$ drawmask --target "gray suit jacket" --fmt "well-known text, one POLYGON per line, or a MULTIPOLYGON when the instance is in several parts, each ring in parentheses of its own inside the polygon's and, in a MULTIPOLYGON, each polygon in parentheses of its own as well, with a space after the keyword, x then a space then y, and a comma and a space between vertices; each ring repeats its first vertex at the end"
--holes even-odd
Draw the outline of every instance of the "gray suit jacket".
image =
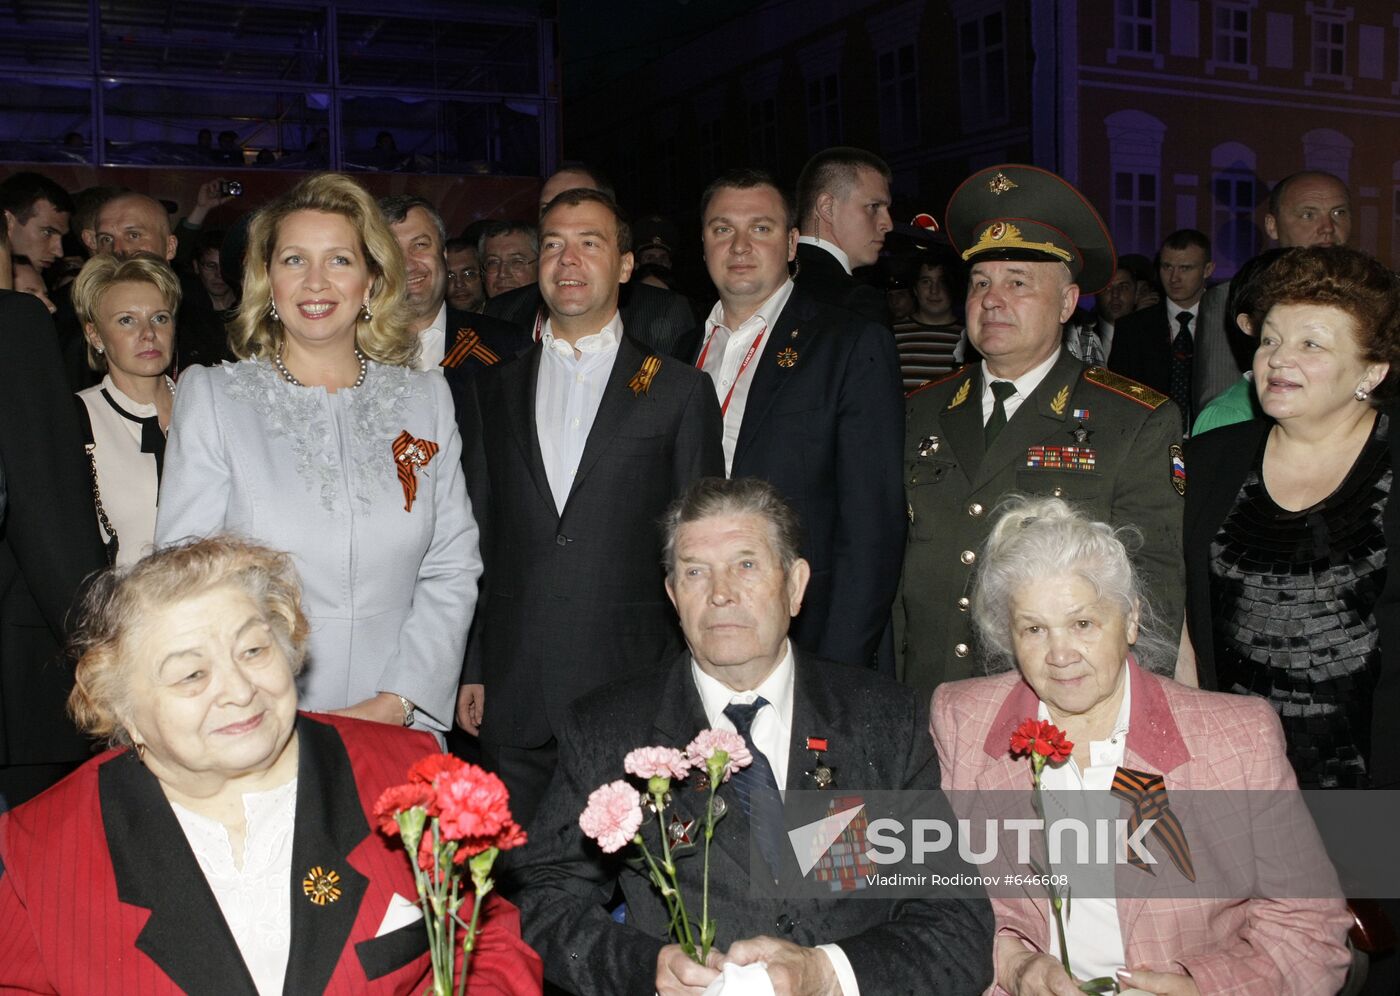
MULTIPOLYGON (((667 942, 668 915, 648 879, 617 855, 605 855, 581 833, 577 822, 592 789, 621 777, 623 756, 634 747, 657 745, 683 747, 708 725, 691 672, 689 652, 680 653, 664 666, 613 683, 576 702, 560 735, 559 768, 530 830, 531 840, 514 869, 523 888, 518 896, 525 939, 542 955, 548 979, 580 994, 653 994, 657 953, 667 942), (603 907, 619 884, 627 904, 627 922, 616 924, 603 907)), ((741 807, 733 805, 717 825, 711 853, 710 904, 719 926, 715 945, 724 950, 740 939, 766 934, 806 946, 837 942, 849 959, 863 994, 978 994, 991 981, 992 916, 986 900, 927 899, 896 902, 873 899, 769 900, 749 895, 749 825, 741 807)), ((811 757, 803 738, 819 730, 831 747, 823 756, 843 779, 842 789, 935 789, 941 780, 927 729, 927 709, 911 692, 870 671, 824 661, 797 651, 788 787, 800 787, 811 757)), ((679 859, 682 892, 689 898, 700 895, 701 862, 697 854, 679 859)), ((675 794, 677 811, 703 820, 704 794, 683 789, 675 794)))
POLYGON ((287 384, 267 361, 247 361, 210 368, 190 367, 180 379, 165 462, 155 537, 157 544, 230 530, 292 554, 304 584, 303 606, 311 626, 307 667, 299 679, 302 706, 313 711, 340 708, 384 691, 402 694, 418 706, 421 725, 438 730, 450 729, 461 665, 481 571, 478 538, 460 464, 461 445, 448 386, 441 375, 370 363, 364 385, 334 393, 287 384), (408 512, 391 445, 403 430, 441 448, 417 474, 417 495, 408 512))

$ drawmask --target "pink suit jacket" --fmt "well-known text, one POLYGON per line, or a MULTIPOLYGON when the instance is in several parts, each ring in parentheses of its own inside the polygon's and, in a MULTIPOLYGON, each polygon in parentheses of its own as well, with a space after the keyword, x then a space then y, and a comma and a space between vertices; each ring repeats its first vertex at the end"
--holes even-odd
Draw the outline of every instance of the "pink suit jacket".
MULTIPOLYGON (((1189 973, 1202 994, 1315 995, 1335 993, 1342 986, 1350 959, 1345 936, 1351 920, 1341 899, 1279 900, 1120 898, 1118 908, 1128 969, 1189 973)), ((1132 689, 1124 767, 1163 775, 1168 793, 1190 790, 1291 790, 1297 786, 1286 757, 1281 725, 1269 705, 1261 699, 1193 689, 1149 673, 1130 661, 1132 689)), ((1037 716, 1038 697, 1016 672, 943 684, 934 693, 930 729, 939 755, 943 790, 1030 790, 1029 761, 1009 755, 1010 734, 1023 720, 1037 716)), ((1023 899, 992 899, 999 935, 1010 934, 1037 951, 1049 950, 1048 902, 1027 893, 1023 899)), ((997 980, 988 993, 1006 994, 997 980)))

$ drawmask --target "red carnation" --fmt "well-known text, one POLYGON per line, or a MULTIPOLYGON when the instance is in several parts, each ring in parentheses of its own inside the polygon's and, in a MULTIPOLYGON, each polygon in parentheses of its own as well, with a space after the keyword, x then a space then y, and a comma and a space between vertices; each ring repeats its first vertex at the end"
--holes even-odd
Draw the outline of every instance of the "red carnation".
POLYGON ((1071 757, 1074 744, 1067 739, 1064 732, 1048 721, 1039 721, 1035 719, 1026 719, 1012 734, 1010 742, 1010 751, 1013 757, 1028 754, 1038 755, 1051 763, 1059 763, 1071 757))
POLYGON ((504 850, 524 842, 524 834, 510 816, 508 791, 499 777, 473 765, 463 764, 459 769, 437 780, 437 803, 440 832, 443 840, 459 840, 459 853, 465 851, 473 855, 494 846, 504 850))
POLYGON ((380 831, 389 836, 399 835, 400 830, 396 817, 399 813, 418 806, 431 811, 434 795, 431 785, 418 782, 411 782, 386 789, 381 795, 374 808, 374 815, 379 824, 380 831))
POLYGON ((424 756, 410 768, 408 775, 410 782, 416 782, 432 786, 439 775, 455 773, 468 766, 465 762, 448 753, 437 753, 424 756))

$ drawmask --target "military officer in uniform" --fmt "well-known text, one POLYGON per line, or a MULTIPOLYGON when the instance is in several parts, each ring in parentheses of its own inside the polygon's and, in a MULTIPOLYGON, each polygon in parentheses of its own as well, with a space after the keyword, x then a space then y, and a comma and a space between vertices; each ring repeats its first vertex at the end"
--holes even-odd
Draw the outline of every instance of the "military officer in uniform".
POLYGON ((1183 613, 1182 510, 1185 480, 1179 416, 1171 400, 1141 384, 1075 358, 1062 344, 1062 324, 1073 314, 1080 294, 1099 291, 1113 276, 1116 255, 1103 221, 1077 190, 1056 175, 1030 166, 1008 164, 983 170, 962 183, 949 202, 945 231, 971 267, 966 311, 969 338, 984 359, 913 391, 906 400, 905 482, 910 522, 901 588, 894 607, 899 675, 924 696, 940 683, 980 673, 968 611, 975 566, 997 502, 1008 493, 1059 495, 1116 527, 1135 526, 1143 541, 1136 558, 1164 631, 1177 632, 1183 613))

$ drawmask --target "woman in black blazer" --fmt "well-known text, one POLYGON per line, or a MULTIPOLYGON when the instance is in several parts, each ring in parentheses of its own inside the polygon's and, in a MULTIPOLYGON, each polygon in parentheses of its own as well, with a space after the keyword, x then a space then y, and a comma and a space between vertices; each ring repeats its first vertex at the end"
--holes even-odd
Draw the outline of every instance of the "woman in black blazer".
POLYGON ((1400 511, 1389 500, 1400 433, 1385 402, 1393 397, 1400 366, 1400 278, 1363 253, 1341 247, 1290 249, 1252 284, 1249 323, 1260 337, 1252 371, 1264 418, 1216 429, 1192 440, 1186 454, 1191 476, 1186 498, 1187 633, 1201 687, 1263 696, 1271 701, 1283 721, 1292 763, 1302 787, 1374 787, 1400 782, 1400 749, 1384 733, 1400 705, 1398 572, 1388 569, 1388 550, 1400 536, 1400 511))

